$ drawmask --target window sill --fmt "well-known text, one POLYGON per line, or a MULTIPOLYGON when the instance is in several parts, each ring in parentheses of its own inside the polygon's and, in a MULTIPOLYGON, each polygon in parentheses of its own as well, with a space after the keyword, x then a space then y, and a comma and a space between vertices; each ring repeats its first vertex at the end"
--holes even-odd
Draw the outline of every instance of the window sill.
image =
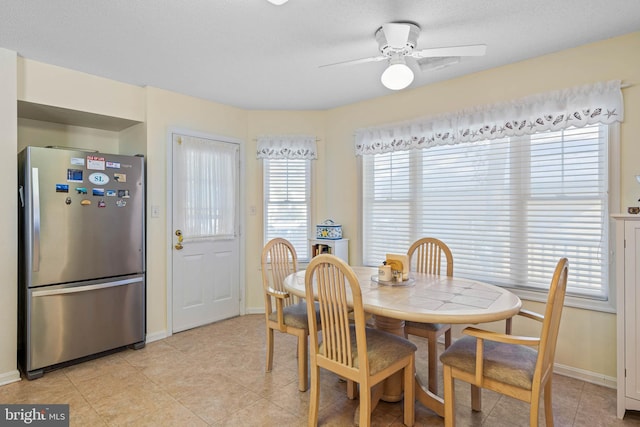
MULTIPOLYGON (((599 300, 582 297, 566 295, 564 304, 566 307, 570 307, 587 310, 616 314, 615 304, 611 299, 607 300, 599 300)), ((545 303, 547 302, 547 293, 516 288, 505 288, 516 295, 523 300, 545 303)))

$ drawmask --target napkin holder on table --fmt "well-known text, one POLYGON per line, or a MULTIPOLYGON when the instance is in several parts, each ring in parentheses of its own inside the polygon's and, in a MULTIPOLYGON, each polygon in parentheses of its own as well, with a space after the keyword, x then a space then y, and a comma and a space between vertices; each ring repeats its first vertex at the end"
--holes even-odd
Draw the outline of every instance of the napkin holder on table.
POLYGON ((407 281, 409 278, 409 260, 407 254, 386 254, 386 265, 391 266, 391 270, 401 272, 402 281, 407 281))

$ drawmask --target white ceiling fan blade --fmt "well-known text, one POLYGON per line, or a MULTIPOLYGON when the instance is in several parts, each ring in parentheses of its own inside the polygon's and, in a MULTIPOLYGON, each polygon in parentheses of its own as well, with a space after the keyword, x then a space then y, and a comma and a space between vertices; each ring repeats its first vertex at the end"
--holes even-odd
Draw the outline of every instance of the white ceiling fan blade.
POLYGON ((406 24, 398 23, 387 23, 382 26, 385 38, 387 42, 390 47, 400 49, 405 47, 407 43, 409 35, 410 30, 410 26, 406 24))
POLYGON ((477 45, 445 47, 435 48, 429 48, 411 52, 409 56, 416 58, 444 57, 455 56, 483 56, 486 52, 486 45, 482 44, 477 45))
POLYGON ((379 56, 371 57, 353 60, 344 61, 335 63, 327 64, 319 66, 319 68, 329 67, 333 66, 354 65, 363 63, 374 62, 378 62, 389 58, 385 56, 381 55, 379 56))

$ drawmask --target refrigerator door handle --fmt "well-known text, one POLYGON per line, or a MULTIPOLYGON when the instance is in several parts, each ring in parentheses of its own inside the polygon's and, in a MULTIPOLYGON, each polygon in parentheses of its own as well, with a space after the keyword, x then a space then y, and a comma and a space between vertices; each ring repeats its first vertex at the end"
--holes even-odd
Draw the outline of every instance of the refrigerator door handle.
POLYGON ((40 211, 39 188, 39 173, 38 168, 32 168, 32 195, 33 217, 32 252, 32 272, 39 272, 40 248, 40 211))
POLYGON ((21 207, 22 208, 24 208, 24 188, 23 186, 19 186, 19 196, 21 207))
POLYGON ((38 297, 55 295, 66 294, 90 291, 107 288, 126 285, 143 281, 143 277, 137 277, 139 278, 134 278, 99 284, 81 286, 62 288, 51 290, 44 289, 42 290, 37 290, 32 292, 32 297, 38 297))

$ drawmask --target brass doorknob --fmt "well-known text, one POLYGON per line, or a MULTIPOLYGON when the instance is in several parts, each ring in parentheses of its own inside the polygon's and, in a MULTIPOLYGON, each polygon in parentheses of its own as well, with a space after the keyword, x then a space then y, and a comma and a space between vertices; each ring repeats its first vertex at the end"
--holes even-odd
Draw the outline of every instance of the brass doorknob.
POLYGON ((180 250, 183 249, 183 244, 182 246, 183 238, 181 230, 180 231, 179 229, 175 231, 175 234, 178 238, 178 243, 174 246, 176 250, 180 250))

